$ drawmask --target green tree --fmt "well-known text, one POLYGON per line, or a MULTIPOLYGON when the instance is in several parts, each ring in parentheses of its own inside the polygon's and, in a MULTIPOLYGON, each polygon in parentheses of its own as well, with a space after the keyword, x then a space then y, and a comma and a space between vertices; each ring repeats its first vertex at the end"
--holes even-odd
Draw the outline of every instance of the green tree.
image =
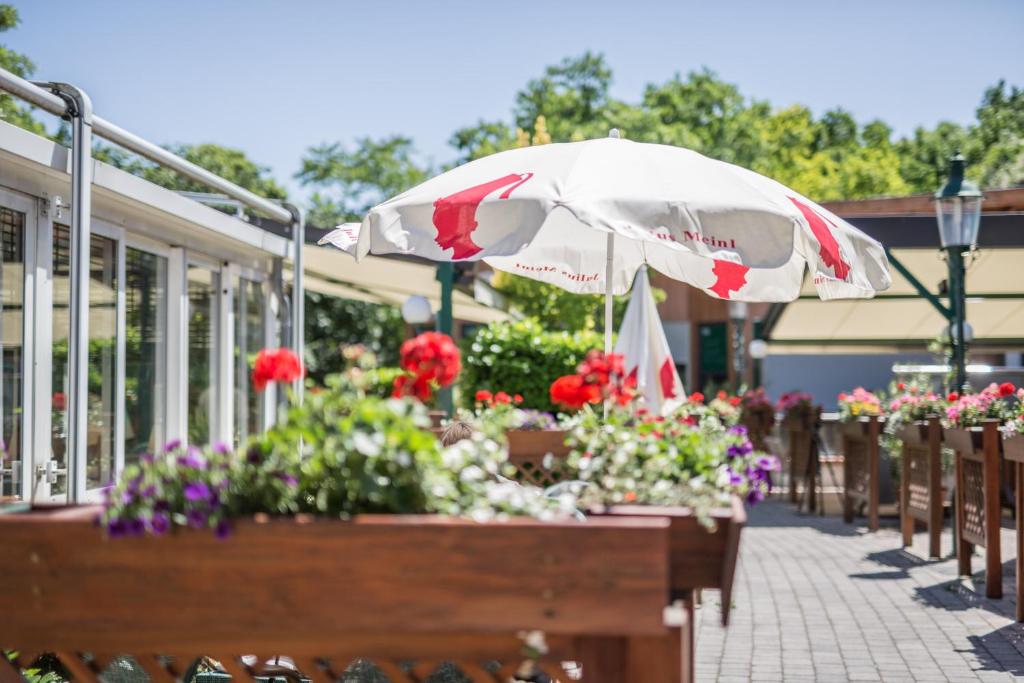
MULTIPOLYGON (((21 104, 13 97, 5 93, 0 93, 0 119, 7 122, 40 135, 45 134, 44 126, 32 116, 32 108, 21 104)), ((27 56, 10 49, 7 45, 0 44, 0 67, 20 77, 29 79, 35 71, 35 65, 27 56)), ((0 34, 12 30, 19 25, 20 19, 16 8, 8 4, 0 4, 0 34)))
MULTIPOLYGON (((165 146, 169 151, 215 174, 268 199, 284 200, 288 197, 285 189, 269 176, 269 168, 258 164, 249 159, 243 151, 209 143, 195 145, 183 144, 165 146)), ((208 187, 182 176, 174 171, 161 166, 140 162, 134 162, 139 164, 138 168, 130 163, 129 168, 151 182, 175 191, 210 191, 208 187)), ((116 151, 105 151, 108 159, 120 157, 116 151)))
POLYGON ((366 137, 357 140, 354 149, 350 150, 340 143, 323 144, 309 148, 301 161, 301 170, 295 175, 301 184, 315 189, 308 215, 311 224, 328 228, 348 220, 360 220, 368 209, 386 199, 412 187, 428 178, 428 169, 415 162, 415 150, 412 140, 403 136, 392 136, 378 140, 366 137))

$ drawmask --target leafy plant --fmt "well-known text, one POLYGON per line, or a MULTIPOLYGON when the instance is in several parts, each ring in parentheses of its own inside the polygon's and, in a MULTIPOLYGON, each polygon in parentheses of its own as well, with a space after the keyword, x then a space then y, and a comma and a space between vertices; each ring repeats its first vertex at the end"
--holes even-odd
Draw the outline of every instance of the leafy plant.
POLYGON ((549 387, 557 377, 573 373, 588 351, 603 345, 602 336, 593 332, 551 332, 544 330, 538 322, 528 320, 511 323, 494 323, 478 330, 476 334, 463 342, 463 372, 460 379, 464 406, 473 407, 476 391, 500 387, 511 394, 520 394, 523 398, 522 406, 548 412, 556 412, 557 408, 550 400, 549 387))

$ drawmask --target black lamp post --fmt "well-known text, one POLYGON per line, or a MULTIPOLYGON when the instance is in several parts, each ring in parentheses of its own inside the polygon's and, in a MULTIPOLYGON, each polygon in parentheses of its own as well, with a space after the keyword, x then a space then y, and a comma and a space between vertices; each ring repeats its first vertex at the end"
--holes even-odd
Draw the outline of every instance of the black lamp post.
POLYGON ((978 187, 964 178, 965 159, 958 151, 950 158, 950 174, 946 183, 935 195, 935 202, 941 246, 947 253, 949 272, 949 294, 952 317, 950 324, 950 335, 953 346, 953 364, 956 390, 962 390, 966 383, 966 303, 964 254, 976 246, 979 229, 983 196, 978 187))

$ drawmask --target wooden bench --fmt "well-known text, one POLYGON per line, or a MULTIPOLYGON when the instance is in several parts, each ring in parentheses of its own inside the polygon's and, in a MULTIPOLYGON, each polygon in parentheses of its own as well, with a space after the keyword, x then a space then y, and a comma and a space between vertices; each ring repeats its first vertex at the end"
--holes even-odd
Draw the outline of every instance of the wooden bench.
POLYGON ((882 418, 877 416, 870 416, 842 424, 843 474, 843 510, 845 523, 852 523, 856 507, 866 506, 869 531, 877 531, 879 527, 879 455, 882 418))
POLYGON ((938 416, 931 416, 925 421, 907 425, 900 431, 901 449, 900 516, 903 548, 911 546, 916 522, 926 523, 929 540, 929 556, 936 559, 941 557, 941 534, 943 526, 943 506, 941 452, 943 443, 943 432, 938 416))
POLYGON ((975 544, 985 549, 986 597, 1002 598, 1000 474, 1001 439, 998 420, 986 420, 980 430, 946 429, 945 443, 956 452, 956 510, 958 570, 961 576, 971 576, 971 558, 975 544))
MULTIPOLYGON (((228 540, 218 540, 208 531, 183 531, 163 537, 104 538, 91 520, 96 510, 75 508, 0 516, 0 576, 4 577, 0 648, 20 651, 20 664, 27 667, 37 653, 54 652, 76 679, 92 680, 115 655, 132 654, 154 682, 174 680, 200 655, 209 655, 239 680, 259 675, 240 657, 254 653, 262 662, 278 654, 291 657, 303 674, 317 681, 335 680, 353 660, 370 659, 395 683, 421 681, 438 662, 452 659, 472 681, 504 682, 522 660, 520 632, 536 629, 545 632, 550 650, 541 666, 554 679, 568 680, 558 662, 581 662, 584 682, 690 681, 692 626, 682 609, 665 618, 670 591, 668 518, 608 517, 579 522, 550 523, 519 519, 506 522, 480 523, 433 516, 363 516, 351 522, 306 518, 239 521, 228 540), (501 661, 498 672, 485 668, 484 661, 501 661), (410 671, 398 665, 408 659, 418 662, 410 671)), ((0 680, 9 680, 15 672, 0 662, 0 680)))

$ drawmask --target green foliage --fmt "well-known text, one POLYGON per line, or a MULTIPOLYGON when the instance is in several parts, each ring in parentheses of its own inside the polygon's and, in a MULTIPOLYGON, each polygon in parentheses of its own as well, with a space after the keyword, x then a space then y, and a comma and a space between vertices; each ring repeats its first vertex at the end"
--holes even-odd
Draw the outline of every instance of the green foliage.
POLYGON ((546 331, 537 321, 529 320, 513 323, 494 323, 477 331, 475 335, 463 342, 463 370, 459 380, 464 404, 472 408, 477 390, 501 391, 523 395, 523 407, 554 412, 558 409, 550 402, 549 392, 550 384, 559 376, 574 373, 577 366, 589 350, 603 347, 603 337, 595 332, 583 331, 574 333, 546 331))
POLYGON ((393 136, 377 140, 366 137, 357 139, 354 150, 350 151, 339 143, 323 144, 309 148, 301 161, 301 170, 295 175, 302 184, 316 189, 308 215, 310 224, 324 227, 333 226, 345 221, 359 220, 370 207, 423 181, 428 177, 428 171, 414 160, 414 146, 412 140, 403 136, 393 136))
POLYGON ((405 324, 397 307, 337 298, 313 292, 306 291, 306 352, 304 360, 309 377, 321 383, 328 374, 340 372, 346 365, 339 348, 349 344, 362 344, 377 356, 379 362, 386 365, 395 365, 398 360, 398 350, 405 337, 405 324))
MULTIPOLYGON (((33 118, 30 107, 22 104, 12 96, 5 93, 0 93, 0 120, 2 120, 40 135, 45 134, 45 130, 42 124, 33 118)), ((29 79, 35 71, 35 65, 27 56, 10 49, 5 45, 0 44, 0 67, 20 77, 29 79)), ((20 22, 18 11, 14 6, 7 4, 0 4, 0 34, 9 31, 17 27, 20 22)))

